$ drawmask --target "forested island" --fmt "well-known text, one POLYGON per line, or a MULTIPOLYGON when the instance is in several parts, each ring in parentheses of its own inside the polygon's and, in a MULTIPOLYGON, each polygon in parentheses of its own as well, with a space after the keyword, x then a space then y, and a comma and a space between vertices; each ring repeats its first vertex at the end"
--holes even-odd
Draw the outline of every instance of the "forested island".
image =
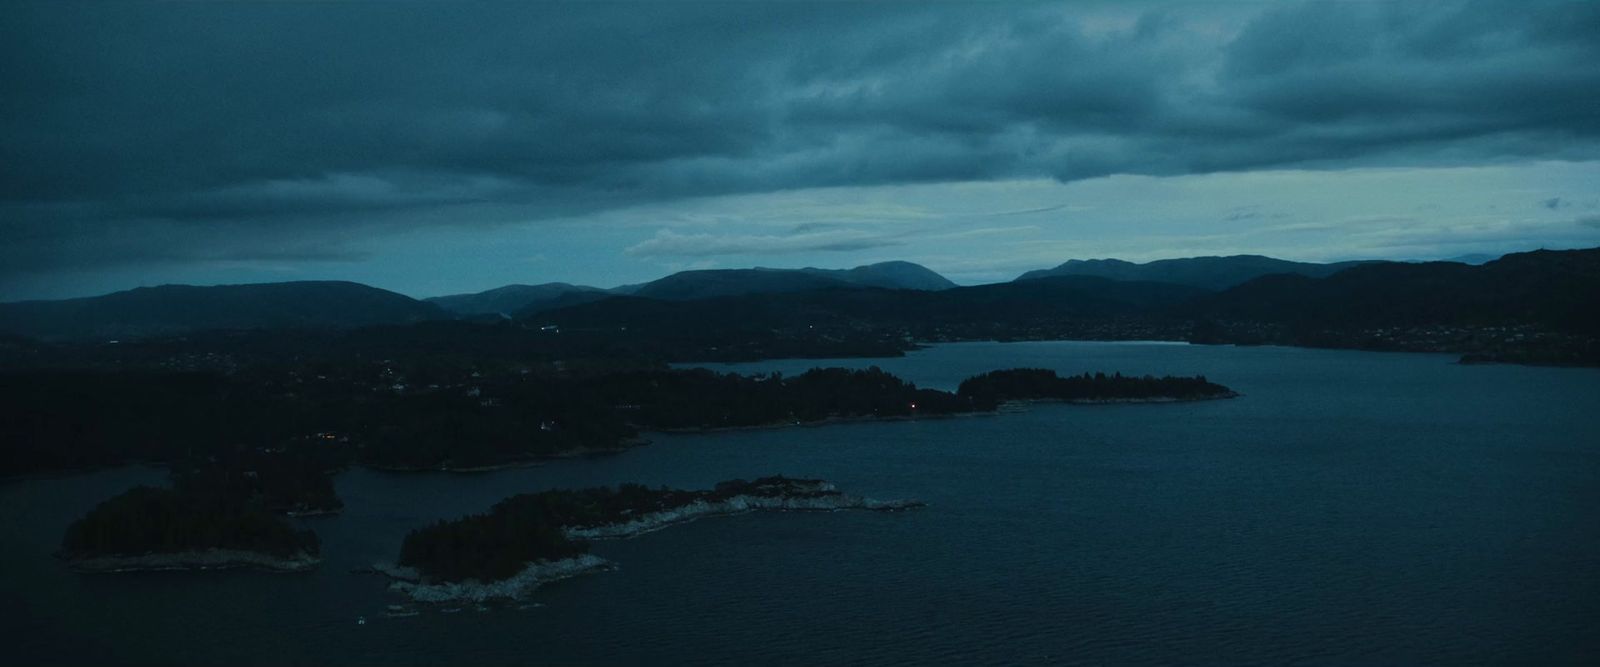
POLYGON ((286 520, 256 503, 240 500, 237 494, 210 494, 188 489, 169 489, 139 486, 102 503, 67 528, 60 554, 76 570, 99 572, 187 569, 253 568, 280 571, 305 571, 319 563, 319 538, 311 531, 294 529, 286 520))
POLYGON ((1208 381, 1205 376, 1182 377, 1126 376, 1119 374, 1092 373, 1062 377, 1051 369, 1018 369, 989 372, 966 379, 959 386, 957 395, 986 403, 1014 401, 1054 401, 1087 403, 1192 401, 1234 397, 1239 395, 1227 387, 1208 381))
POLYGON ((283 517, 335 514, 343 507, 328 473, 340 465, 337 458, 302 443, 288 443, 275 449, 214 448, 204 455, 192 455, 171 463, 172 488, 138 487, 105 501, 68 527, 60 552, 75 568, 87 571, 120 571, 246 567, 284 571, 307 570, 318 562, 319 540, 312 531, 294 529, 283 517))
POLYGON ((719 483, 712 490, 688 491, 631 484, 575 490, 553 490, 514 496, 495 505, 489 512, 436 523, 410 532, 402 544, 396 566, 379 569, 397 580, 392 587, 418 601, 435 602, 519 597, 542 583, 607 567, 607 562, 589 554, 586 540, 626 537, 698 518, 761 510, 826 511, 849 509, 892 511, 921 506, 917 501, 880 501, 842 493, 823 480, 771 476, 750 481, 732 480, 719 483))

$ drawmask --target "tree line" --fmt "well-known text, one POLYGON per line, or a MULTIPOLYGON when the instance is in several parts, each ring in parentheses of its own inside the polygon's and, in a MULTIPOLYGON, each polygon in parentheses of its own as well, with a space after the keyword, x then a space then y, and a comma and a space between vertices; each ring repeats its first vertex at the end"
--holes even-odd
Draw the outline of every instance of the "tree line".
POLYGON ((1212 398, 1232 395, 1233 391, 1222 385, 1210 382, 1203 374, 1190 377, 1168 376, 1125 376, 1120 373, 1107 374, 1100 372, 1061 377, 1054 370, 1033 368, 992 371, 969 378, 960 384, 957 392, 959 396, 988 401, 1037 400, 1127 400, 1212 398))

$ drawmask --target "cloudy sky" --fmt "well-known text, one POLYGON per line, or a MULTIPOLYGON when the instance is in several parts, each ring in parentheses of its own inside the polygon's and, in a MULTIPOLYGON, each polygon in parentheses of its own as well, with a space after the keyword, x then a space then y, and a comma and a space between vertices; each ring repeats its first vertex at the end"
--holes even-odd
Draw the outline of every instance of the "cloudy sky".
POLYGON ((648 280, 678 269, 724 267, 844 267, 891 258, 920 262, 962 283, 995 281, 1074 258, 1260 253, 1294 259, 1427 258, 1600 244, 1600 2, 1402 3, 598 3, 94 3, 0 2, 0 300, 69 297, 153 284, 348 278, 422 297, 553 279, 606 286, 648 280))

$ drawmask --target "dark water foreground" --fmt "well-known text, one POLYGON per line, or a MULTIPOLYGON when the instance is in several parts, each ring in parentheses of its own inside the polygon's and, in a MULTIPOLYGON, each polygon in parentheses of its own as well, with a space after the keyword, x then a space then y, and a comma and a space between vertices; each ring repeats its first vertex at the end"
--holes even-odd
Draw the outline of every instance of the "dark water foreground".
MULTIPOLYGON (((617 456, 476 475, 395 474, 353 469, 337 477, 344 515, 303 521, 322 535, 326 563, 311 576, 250 573, 78 575, 50 558, 66 524, 99 501, 135 483, 159 481, 163 471, 137 468, 0 484, 0 588, 7 663, 457 664, 1218 663, 1591 663, 1600 657, 1600 370, 1454 365, 1450 357, 1293 349, 1078 343, 952 344, 874 363, 925 386, 948 389, 975 372, 1013 366, 1132 373, 1204 374, 1245 394, 1241 399, 1164 405, 1044 406, 1001 416, 656 437, 656 444, 617 456), (393 555, 406 530, 421 523, 479 510, 510 494, 543 488, 633 481, 690 488, 770 474, 827 478, 848 491, 880 498, 917 497, 932 505, 906 513, 760 514, 709 520, 595 548, 621 569, 554 585, 534 595, 538 606, 389 618, 384 580, 347 571, 393 555)), ((717 366, 721 369, 802 371, 815 361, 717 366)))

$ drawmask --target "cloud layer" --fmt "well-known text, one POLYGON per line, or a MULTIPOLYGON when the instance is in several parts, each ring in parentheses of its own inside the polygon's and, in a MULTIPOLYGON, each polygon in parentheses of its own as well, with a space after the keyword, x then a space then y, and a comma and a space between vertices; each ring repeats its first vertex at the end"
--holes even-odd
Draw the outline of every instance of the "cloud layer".
MULTIPOLYGON (((1294 167, 1438 165, 1600 156, 1600 3, 1356 3, 1247 5, 802 3, 694 4, 169 3, 152 5, 21 2, 0 11, 0 279, 70 267, 224 257, 323 260, 357 253, 330 245, 422 227, 490 226, 684 198, 822 187, 1041 178, 1067 182, 1113 174, 1175 175, 1294 167)), ((772 236, 754 231, 713 239, 672 232, 631 246, 632 255, 697 255, 886 243, 833 231, 772 236)))

